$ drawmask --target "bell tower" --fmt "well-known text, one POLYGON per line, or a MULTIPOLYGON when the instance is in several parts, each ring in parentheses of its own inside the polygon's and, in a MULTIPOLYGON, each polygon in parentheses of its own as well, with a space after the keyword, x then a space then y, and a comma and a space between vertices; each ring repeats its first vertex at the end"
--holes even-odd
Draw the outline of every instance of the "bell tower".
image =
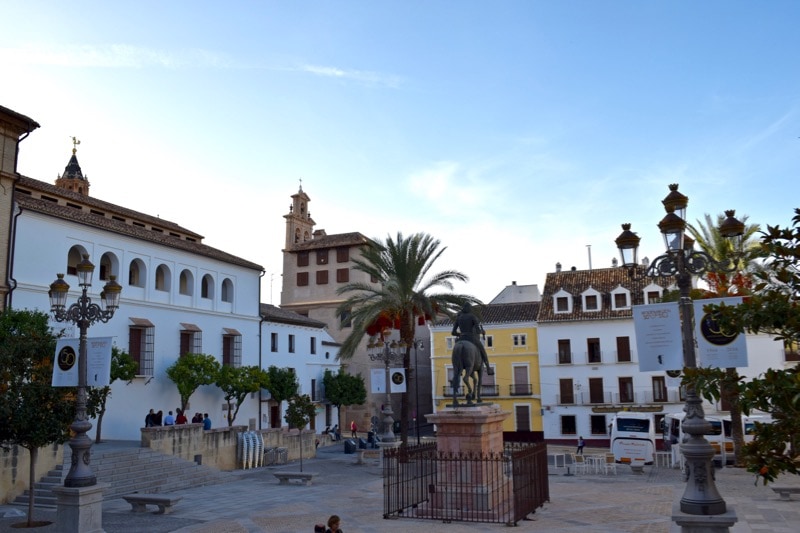
POLYGON ((313 230, 315 223, 310 214, 308 207, 310 200, 309 196, 303 191, 301 182, 298 192, 291 196, 292 202, 289 209, 289 213, 283 216, 286 220, 286 234, 285 249, 290 250, 297 244, 311 240, 313 235, 313 230))
POLYGON ((89 189, 90 185, 88 180, 83 174, 76 156, 77 146, 81 142, 76 137, 72 137, 73 144, 72 155, 65 169, 63 174, 58 176, 54 184, 60 188, 72 191, 85 196, 89 196, 89 189))

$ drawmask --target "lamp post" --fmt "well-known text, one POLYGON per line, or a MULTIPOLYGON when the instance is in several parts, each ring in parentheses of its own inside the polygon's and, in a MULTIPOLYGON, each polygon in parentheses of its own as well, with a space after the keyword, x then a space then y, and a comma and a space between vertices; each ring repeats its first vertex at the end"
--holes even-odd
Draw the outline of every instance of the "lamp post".
POLYGON ((49 296, 52 314, 56 321, 76 324, 79 328, 78 387, 76 403, 76 417, 70 427, 75 436, 69 441, 72 452, 70 469, 64 483, 64 487, 88 487, 96 484, 97 480, 90 467, 90 454, 92 441, 86 434, 93 426, 88 420, 86 411, 87 401, 87 329, 96 322, 106 322, 111 319, 119 305, 120 295, 122 288, 115 280, 115 276, 111 276, 100 295, 100 305, 93 303, 87 293, 91 283, 94 266, 89 260, 89 255, 83 255, 82 261, 77 265, 77 273, 82 293, 78 300, 67 308, 66 303, 69 287, 68 283, 64 280, 64 274, 57 274, 57 278, 50 286, 49 296))
POLYGON ((394 422, 390 391, 390 365, 393 363, 402 363, 404 355, 402 351, 398 350, 399 346, 396 341, 386 341, 381 340, 368 343, 368 355, 371 361, 380 361, 385 363, 385 371, 386 397, 383 411, 385 428, 384 433, 381 439, 385 442, 394 442, 396 437, 393 431, 393 426, 394 422))
MULTIPOLYGON (((657 224, 663 236, 667 251, 652 262, 645 275, 651 277, 675 277, 680 292, 679 310, 681 321, 681 333, 685 368, 697 368, 693 323, 694 313, 690 294, 692 275, 702 275, 708 272, 733 272, 736 267, 736 261, 718 262, 704 252, 692 249, 693 240, 685 235, 686 222, 685 215, 689 199, 678 191, 678 184, 670 184, 668 196, 662 201, 668 214, 657 224)), ((726 504, 715 486, 712 460, 715 452, 704 436, 711 431, 711 425, 704 417, 702 402, 694 386, 689 384, 686 391, 685 411, 686 415, 682 427, 689 436, 688 441, 680 445, 687 467, 685 491, 680 501, 680 508, 683 513, 694 515, 720 515, 726 513, 726 504)), ((624 266, 633 274, 638 263, 637 254, 640 238, 631 230, 631 224, 622 224, 623 231, 616 240, 624 266)), ((734 218, 735 210, 725 211, 727 217, 718 229, 725 238, 740 239, 744 232, 744 224, 734 218)))

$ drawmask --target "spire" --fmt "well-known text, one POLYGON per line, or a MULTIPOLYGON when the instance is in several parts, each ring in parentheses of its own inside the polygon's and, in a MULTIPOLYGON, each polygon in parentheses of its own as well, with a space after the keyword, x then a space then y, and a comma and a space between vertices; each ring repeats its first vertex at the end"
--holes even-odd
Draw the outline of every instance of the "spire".
POLYGON ((72 141, 73 144, 72 155, 64 171, 63 175, 58 176, 55 186, 65 189, 87 196, 89 195, 89 184, 88 180, 83 174, 76 156, 77 150, 77 146, 82 142, 73 136, 72 141))

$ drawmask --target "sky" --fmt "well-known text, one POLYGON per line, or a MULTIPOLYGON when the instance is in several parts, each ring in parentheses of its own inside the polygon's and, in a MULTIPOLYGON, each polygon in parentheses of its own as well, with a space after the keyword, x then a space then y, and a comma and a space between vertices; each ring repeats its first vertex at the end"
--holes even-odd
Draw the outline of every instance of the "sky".
POLYGON ((261 301, 279 305, 285 221, 292 195, 303 185, 316 226, 330 234, 356 231, 376 239, 425 232, 440 240, 444 250, 433 271, 457 269, 470 277, 454 290, 489 301, 511 282, 543 285, 556 263, 580 269, 607 267, 618 254, 614 242, 625 221, 642 237, 640 256, 656 257, 664 250, 657 224, 665 214, 661 202, 673 182, 689 197, 689 222, 733 208, 759 225, 789 225, 800 195, 800 2, 688 1, 421 1, 141 1, 135 2, 0 0, 4 28, 0 35, 0 104, 34 119, 42 126, 20 144, 19 173, 52 183, 70 160, 73 135, 80 140, 77 155, 94 197, 172 221, 205 236, 205 243, 264 266, 261 301))

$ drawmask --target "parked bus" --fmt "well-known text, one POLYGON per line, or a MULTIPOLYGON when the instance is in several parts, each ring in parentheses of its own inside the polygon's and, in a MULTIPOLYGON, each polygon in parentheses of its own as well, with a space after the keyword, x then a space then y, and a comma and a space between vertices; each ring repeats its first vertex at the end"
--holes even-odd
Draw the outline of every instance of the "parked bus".
POLYGON ((656 445, 656 437, 655 418, 653 413, 630 412, 619 412, 612 418, 610 439, 611 445, 611 451, 614 455, 616 462, 629 464, 642 462, 646 464, 653 464, 656 445))
MULTIPOLYGON (((733 450, 732 443, 728 447, 723 432, 723 421, 720 417, 706 416, 705 419, 711 426, 711 430, 705 434, 705 438, 711 445, 715 453, 713 460, 720 464, 724 464, 732 460, 732 454, 733 450)), ((685 417, 685 412, 667 414, 664 419, 664 441, 665 449, 670 449, 674 446, 687 440, 688 436, 683 430, 682 424, 685 417)))

